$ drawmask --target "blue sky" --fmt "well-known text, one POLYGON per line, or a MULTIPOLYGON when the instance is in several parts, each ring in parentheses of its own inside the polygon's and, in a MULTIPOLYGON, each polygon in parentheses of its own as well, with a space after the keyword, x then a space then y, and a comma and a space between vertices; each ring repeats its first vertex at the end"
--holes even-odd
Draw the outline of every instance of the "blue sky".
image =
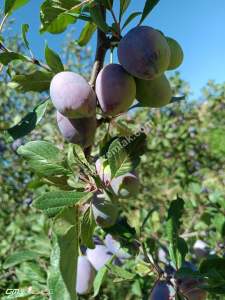
MULTIPOLYGON (((161 30, 167 35, 177 39, 181 44, 184 50, 185 58, 183 65, 179 69, 183 79, 187 80, 190 84, 195 96, 199 96, 201 89, 209 79, 213 79, 219 82, 225 81, 225 0, 162 0, 143 24, 149 25, 161 30)), ((30 32, 28 36, 33 51, 37 57, 43 57, 44 42, 47 40, 50 47, 58 51, 60 51, 64 34, 58 35, 54 35, 44 34, 40 36, 39 31, 40 22, 39 19, 39 8, 43 0, 31 0, 30 4, 16 12, 13 16, 16 20, 13 30, 20 33, 21 24, 26 23, 30 23, 30 32)), ((134 11, 140 11, 143 7, 145 0, 132 0, 130 8, 127 13, 134 11)), ((78 35, 81 29, 82 23, 76 23, 74 26, 78 35)), ((120 0, 114 0, 117 9, 120 0)), ((90 45, 95 46, 94 39, 90 45)))

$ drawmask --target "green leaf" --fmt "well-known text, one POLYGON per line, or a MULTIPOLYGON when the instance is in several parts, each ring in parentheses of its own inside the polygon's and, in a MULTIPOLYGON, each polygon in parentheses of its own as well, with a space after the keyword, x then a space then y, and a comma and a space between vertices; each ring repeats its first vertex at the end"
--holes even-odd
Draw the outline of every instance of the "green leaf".
POLYGON ((79 166, 85 173, 89 174, 93 174, 95 173, 95 169, 87 160, 85 156, 82 148, 78 145, 72 145, 72 143, 69 147, 68 152, 68 156, 67 158, 69 166, 72 168, 76 166, 79 166))
POLYGON ((132 20, 133 22, 133 18, 134 19, 138 16, 142 14, 141 12, 135 12, 131 14, 126 20, 123 26, 122 27, 122 31, 132 20))
POLYGON ((179 268, 180 268, 184 260, 185 256, 187 252, 187 247, 185 242, 183 239, 179 238, 179 230, 181 223, 181 219, 184 209, 184 203, 183 199, 179 198, 177 198, 177 199, 171 202, 170 207, 168 211, 167 226, 166 228, 167 232, 167 236, 169 240, 170 244, 169 251, 171 259, 178 269, 179 268))
POLYGON ((141 133, 130 137, 119 138, 113 141, 109 147, 107 154, 107 156, 110 166, 112 177, 117 177, 127 173, 135 169, 139 163, 141 154, 142 155, 145 148, 146 140, 146 134, 141 133))
POLYGON ((29 25, 27 24, 22 24, 22 34, 23 40, 28 50, 30 50, 29 42, 28 42, 27 38, 27 34, 29 30, 29 25))
POLYGON ((4 13, 7 14, 12 13, 14 11, 27 4, 30 0, 5 0, 4 13))
POLYGON ((124 218, 119 218, 119 219, 116 223, 116 224, 111 227, 107 228, 104 229, 105 232, 110 234, 115 237, 119 237, 120 239, 121 245, 123 248, 123 241, 125 241, 132 240, 136 238, 136 233, 135 229, 128 224, 126 217, 122 217, 124 218))
POLYGON ((27 159, 29 163, 31 168, 35 170, 38 174, 46 177, 47 176, 52 176, 59 175, 68 174, 68 170, 63 167, 62 164, 62 159, 61 154, 58 148, 53 145, 52 143, 44 141, 31 141, 24 145, 19 147, 18 151, 17 149, 18 154, 22 155, 23 156, 27 159))
POLYGON ((112 8, 113 4, 113 1, 115 0, 97 0, 95 1, 103 5, 106 9, 110 10, 112 8))
POLYGON ((85 46, 90 40, 92 36, 96 30, 96 24, 89 22, 87 22, 83 28, 79 37, 78 41, 77 41, 80 46, 85 46))
POLYGON ((51 293, 51 300, 76 300, 77 298, 75 290, 76 284, 76 275, 78 252, 78 241, 79 237, 78 232, 78 216, 76 208, 68 208, 63 210, 61 214, 57 216, 53 226, 53 243, 51 259, 51 265, 48 276, 48 288, 51 293))
POLYGON ((140 22, 140 24, 141 24, 153 9, 159 2, 161 0, 146 0, 142 15, 140 22))
POLYGON ((49 103, 49 101, 45 101, 43 102, 34 108, 34 110, 26 115, 18 124, 8 129, 7 130, 7 131, 9 134, 14 140, 19 138, 23 137, 31 132, 37 125, 41 120, 44 115, 46 110, 49 103))
POLYGON ((105 21, 99 4, 98 3, 94 3, 90 8, 90 14, 93 22, 97 25, 99 29, 106 33, 110 31, 110 28, 105 21))
POLYGON ((15 75, 12 79, 12 83, 16 83, 16 86, 19 91, 24 92, 30 91, 41 92, 48 90, 50 85, 51 80, 53 76, 53 73, 40 71, 36 71, 32 73, 25 75, 15 75))
POLYGON ((125 280, 133 280, 135 276, 136 275, 129 272, 123 268, 120 267, 112 264, 109 267, 110 271, 115 275, 118 277, 119 277, 125 280))
POLYGON ((179 102, 183 100, 187 100, 186 99, 185 95, 181 95, 183 96, 176 96, 172 97, 172 98, 170 102, 171 103, 179 102))
POLYGON ((110 265, 114 258, 114 255, 107 264, 99 270, 96 276, 93 284, 94 288, 94 293, 93 297, 96 297, 99 293, 101 286, 102 285, 109 270, 110 265))
POLYGON ((4 269, 10 268, 23 262, 33 260, 37 260, 38 257, 39 259, 39 254, 33 251, 28 250, 24 250, 24 251, 13 253, 12 255, 8 256, 4 263, 3 267, 6 268, 4 269))
POLYGON ((49 32, 53 34, 56 34, 64 32, 70 24, 74 23, 78 20, 76 19, 81 19, 84 17, 82 13, 82 10, 85 5, 81 5, 77 8, 76 8, 78 4, 82 4, 80 3, 82 2, 75 0, 46 0, 41 6, 40 14, 41 24, 41 30, 40 28, 41 33, 48 31, 49 32))
POLYGON ((95 229, 96 225, 93 215, 92 210, 88 207, 83 216, 81 224, 81 244, 91 249, 94 249, 95 247, 92 237, 95 229))
POLYGON ((5 53, 0 53, 0 63, 4 65, 8 65, 11 62, 15 60, 28 61, 28 58, 25 56, 24 56, 21 54, 14 52, 3 52, 5 53))
POLYGON ((200 266, 200 273, 204 275, 204 276, 213 277, 216 279, 220 277, 224 279, 225 282, 225 258, 223 258, 215 256, 216 257, 211 257, 203 261, 200 266))
POLYGON ((120 7, 119 20, 121 21, 123 15, 130 4, 131 2, 131 0, 120 0, 120 7))
MULTIPOLYGON (((45 270, 36 263, 34 262, 26 262, 22 264, 20 268, 20 272, 22 273, 22 280, 27 282, 36 283, 36 282, 44 284, 46 283, 46 274, 45 270)), ((19 279, 20 281, 20 278, 19 279)))
POLYGON ((58 54, 56 53, 46 45, 45 52, 45 57, 47 64, 54 73, 58 73, 62 71, 64 71, 64 67, 62 62, 58 54))
POLYGON ((41 210, 54 209, 59 208, 63 208, 68 206, 72 206, 78 203, 79 202, 88 200, 92 195, 92 193, 83 192, 69 191, 56 191, 54 192, 49 192, 45 193, 37 198, 34 203, 35 207, 41 210))

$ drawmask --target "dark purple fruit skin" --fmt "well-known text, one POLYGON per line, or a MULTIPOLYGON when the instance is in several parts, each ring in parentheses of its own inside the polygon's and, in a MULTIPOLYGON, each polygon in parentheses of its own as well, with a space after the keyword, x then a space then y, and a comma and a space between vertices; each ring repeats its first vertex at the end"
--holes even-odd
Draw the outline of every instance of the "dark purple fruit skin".
POLYGON ((96 130, 97 124, 97 122, 95 116, 89 118, 75 119, 68 119, 58 112, 57 113, 57 123, 60 131, 63 136, 68 142, 81 145, 83 148, 87 148, 93 145, 96 130))
POLYGON ((170 48, 164 36, 158 31, 150 27, 146 26, 138 26, 129 31, 125 36, 120 42, 118 48, 118 57, 120 63, 126 71, 135 77, 142 79, 149 80, 156 78, 166 71, 169 65, 170 61, 170 48))
POLYGON ((51 82, 50 87, 50 96, 55 107, 61 114, 70 118, 84 118, 92 116, 95 114, 96 106, 96 97, 95 93, 91 87, 88 83, 83 77, 78 74, 71 72, 60 72, 54 76, 51 82))
POLYGON ((100 106, 105 115, 110 116, 115 116, 119 114, 127 111, 132 104, 135 98, 136 92, 136 86, 134 78, 125 71, 121 65, 117 64, 109 64, 101 70, 97 78, 96 83, 96 92, 100 106))
POLYGON ((170 288, 168 284, 166 282, 162 281, 157 283, 156 284, 153 289, 150 296, 149 300, 169 300, 174 299, 171 297, 175 295, 175 290, 174 293, 172 293, 170 288))

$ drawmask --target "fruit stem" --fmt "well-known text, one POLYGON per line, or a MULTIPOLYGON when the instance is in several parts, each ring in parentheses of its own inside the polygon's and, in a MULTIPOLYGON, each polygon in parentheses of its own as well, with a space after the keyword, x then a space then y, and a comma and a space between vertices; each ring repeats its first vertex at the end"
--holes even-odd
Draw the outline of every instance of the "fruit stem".
MULTIPOLYGON (((95 61, 92 70, 90 81, 90 85, 95 89, 95 85, 97 77, 99 73, 103 67, 106 54, 107 50, 110 48, 110 44, 108 39, 105 33, 98 28, 97 31, 97 44, 96 48, 95 61)), ((101 5, 100 7, 104 20, 106 19, 106 9, 101 5)))

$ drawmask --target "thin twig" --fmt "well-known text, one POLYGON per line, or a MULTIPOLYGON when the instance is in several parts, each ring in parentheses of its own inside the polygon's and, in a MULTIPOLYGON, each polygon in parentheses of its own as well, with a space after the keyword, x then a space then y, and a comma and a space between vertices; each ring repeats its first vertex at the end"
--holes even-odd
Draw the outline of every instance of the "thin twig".
POLYGON ((79 8, 86 4, 89 4, 95 1, 93 0, 85 0, 80 3, 69 9, 70 10, 74 10, 79 8))
POLYGON ((9 14, 7 14, 9 13, 5 14, 0 24, 0 34, 2 32, 4 25, 7 19, 9 14))
MULTIPOLYGON (((92 87, 95 88, 95 83, 98 75, 100 71, 103 67, 106 53, 109 48, 110 48, 110 44, 105 33, 98 28, 97 33, 97 44, 96 48, 95 61, 93 66, 91 75, 90 82, 89 82, 92 87)), ((106 18, 106 13, 105 9, 101 6, 100 8, 102 12, 104 19, 106 18)))
MULTIPOLYGON (((45 64, 41 62, 37 59, 35 58, 31 58, 22 54, 26 59, 27 61, 28 62, 38 66, 44 69, 49 72, 51 72, 51 69, 45 64)), ((5 47, 3 43, 1 41, 0 44, 0 50, 1 50, 6 53, 7 53, 14 52, 5 47)))
POLYGON ((119 22, 118 22, 114 12, 113 9, 112 4, 111 6, 110 0, 108 0, 108 4, 110 8, 110 12, 114 21, 115 25, 116 24, 118 32, 118 36, 120 37, 121 31, 119 22))

